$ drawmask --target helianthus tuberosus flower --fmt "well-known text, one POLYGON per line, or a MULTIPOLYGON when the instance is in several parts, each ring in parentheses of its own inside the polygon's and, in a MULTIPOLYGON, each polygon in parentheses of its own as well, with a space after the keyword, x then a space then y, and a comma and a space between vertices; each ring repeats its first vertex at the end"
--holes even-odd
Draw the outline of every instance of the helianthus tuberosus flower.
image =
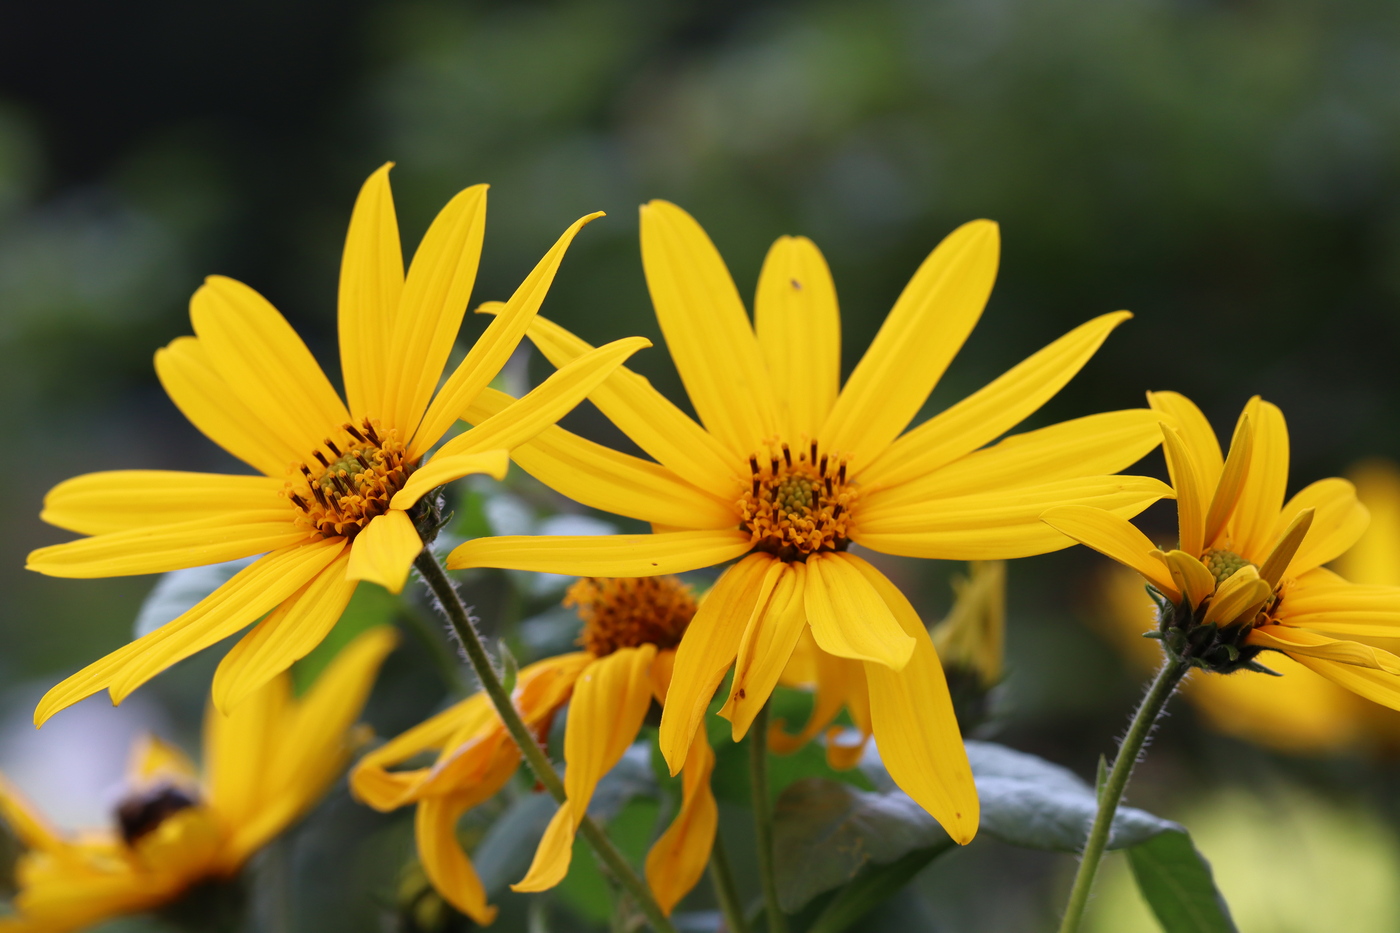
POLYGON ((279 675, 258 689, 228 717, 210 704, 205 721, 203 777, 180 751, 150 737, 133 750, 127 795, 117 809, 117 828, 72 836, 52 826, 0 777, 0 815, 26 849, 17 863, 14 913, 0 918, 2 933, 64 933, 84 929, 116 916, 158 909, 174 902, 199 883, 232 879, 252 855, 312 808, 343 770, 359 740, 354 727, 382 661, 396 642, 392 628, 378 627, 362 634, 341 651, 303 697, 293 697, 289 674, 279 675))
POLYGON ((1191 664, 1224 673, 1260 669, 1272 655, 1260 658, 1261 651, 1278 652, 1362 697, 1393 708, 1400 708, 1400 658, 1365 641, 1400 637, 1400 587, 1354 584, 1322 566, 1347 551, 1362 535, 1370 519, 1350 482, 1335 477, 1312 483, 1285 502, 1289 456, 1287 429, 1279 408, 1256 397, 1247 404, 1237 423, 1227 458, 1208 423, 1195 404, 1173 392, 1155 392, 1148 398, 1175 426, 1163 422, 1164 448, 1177 500, 1179 534, 1177 548, 1161 549, 1123 517, 1079 505, 1047 510, 1044 521, 1142 574, 1162 600, 1160 633, 1168 649, 1191 664))
POLYGON ((570 363, 522 400, 444 444, 427 463, 423 458, 495 376, 533 319, 575 234, 595 213, 570 226, 438 390, 476 275, 485 223, 486 185, 466 189, 451 200, 426 233, 405 276, 386 164, 366 181, 353 211, 341 268, 339 323, 341 359, 348 404, 341 399, 300 338, 267 300, 246 285, 223 277, 210 277, 190 301, 195 337, 180 337, 155 355, 157 374, 175 405, 207 436, 261 475, 231 475, 139 470, 89 474, 61 483, 48 494, 42 516, 48 523, 92 537, 32 551, 27 566, 47 575, 85 578, 154 573, 265 554, 179 618, 108 655, 59 684, 38 704, 35 723, 104 688, 116 704, 144 682, 178 661, 265 618, 224 657, 213 684, 215 703, 226 711, 312 649, 332 627, 362 579, 399 591, 423 543, 407 511, 434 487, 472 473, 504 474, 508 450, 561 417, 645 339, 621 340, 570 363))
MULTIPOLYGON (((565 605, 576 605, 585 622, 580 651, 530 664, 520 671, 513 698, 525 724, 543 741, 559 708, 570 703, 564 741, 566 802, 554 813, 526 877, 512 887, 520 891, 541 891, 557 885, 567 874, 575 835, 598 783, 635 741, 652 702, 665 703, 676 647, 697 606, 689 590, 672 577, 633 579, 583 579, 570 589, 565 605)), ((384 812, 415 802, 418 852, 426 874, 443 897, 478 923, 490 923, 496 914, 471 863, 456 837, 456 823, 467 810, 495 796, 519 767, 521 755, 484 693, 478 693, 401 735, 363 758, 351 775, 352 790, 364 802, 384 812), (439 751, 434 765, 410 771, 390 771, 393 767, 430 749, 439 751)), ((681 807, 670 827, 654 844, 646 860, 646 878, 658 903, 668 914, 703 874, 715 835, 718 813, 709 782, 715 759, 704 735, 691 744, 685 764, 681 807)))
MULTIPOLYGON (((449 568, 486 566, 612 576, 679 572, 739 559, 720 578, 682 643, 661 729, 661 747, 673 772, 680 768, 712 694, 732 665, 736 671, 725 711, 736 738, 744 736, 806 631, 824 655, 860 669, 881 754, 891 775, 961 843, 972 839, 978 820, 976 796, 936 652, 916 611, 882 572, 847 548, 853 543, 890 554, 949 559, 1000 559, 1055 551, 1073 541, 1037 521, 1044 508, 1064 503, 1096 504, 1126 518, 1171 491, 1154 479, 1115 475, 1159 443, 1150 410, 1110 412, 1043 428, 984 447, 1033 413, 1077 372, 1127 313, 1109 314, 1082 325, 963 401, 905 432, 984 310, 998 264, 998 227, 982 220, 957 229, 922 264, 845 386, 840 386, 840 325, 834 286, 822 256, 809 239, 784 237, 771 250, 761 272, 752 325, 722 259, 700 226, 679 207, 658 200, 642 208, 642 260, 659 323, 703 428, 633 372, 619 368, 589 398, 656 462, 618 453, 554 428, 514 451, 515 462, 544 482, 585 504, 651 522, 655 534, 583 538, 502 538, 467 542, 449 557, 449 568)), ((538 317, 529 335, 555 366, 591 350, 584 341, 538 317)), ((484 392, 465 417, 474 424, 505 408, 510 396, 484 392)))

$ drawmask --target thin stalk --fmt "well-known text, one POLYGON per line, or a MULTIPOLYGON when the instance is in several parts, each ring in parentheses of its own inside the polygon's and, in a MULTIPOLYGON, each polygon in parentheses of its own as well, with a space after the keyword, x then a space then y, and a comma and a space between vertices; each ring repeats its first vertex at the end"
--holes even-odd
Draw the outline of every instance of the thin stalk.
MULTIPOLYGON (((563 782, 540 746, 523 721, 498 676, 469 612, 442 566, 430 549, 425 547, 415 560, 415 566, 438 600, 480 682, 537 780, 562 805, 567 796, 563 782)), ((585 815, 580 825, 580 832, 615 879, 632 895, 657 933, 677 933, 675 928, 655 900, 648 886, 636 873, 619 850, 591 818, 585 815)))
POLYGON ((777 888, 773 844, 772 810, 769 790, 767 737, 768 733, 768 706, 766 702, 753 720, 749 730, 751 795, 761 884, 765 903, 766 925, 768 933, 788 933, 787 919, 780 907, 777 888))
POLYGON ((721 835, 716 831, 709 868, 713 887, 725 922, 725 929, 730 933, 748 933, 748 927, 721 835))
POLYGON ((1059 928, 1059 933, 1076 933, 1087 905, 1096 872, 1107 845, 1114 816, 1145 743, 1172 694, 1190 668, 1186 661, 1169 656, 1157 674, 1131 721, 1108 776, 1098 794, 1098 808, 1077 871, 1065 913, 1059 928))

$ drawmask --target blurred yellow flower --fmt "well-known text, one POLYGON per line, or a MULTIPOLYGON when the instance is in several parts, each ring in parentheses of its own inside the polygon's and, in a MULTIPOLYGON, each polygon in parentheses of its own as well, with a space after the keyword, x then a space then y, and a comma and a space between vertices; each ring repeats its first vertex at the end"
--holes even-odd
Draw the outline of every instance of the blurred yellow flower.
POLYGON ((953 582, 957 597, 949 615, 932 629, 931 636, 945 667, 966 669, 975 675, 982 690, 989 690, 1001 682, 1004 651, 1006 615, 1006 564, 1001 561, 971 562, 967 578, 956 577, 953 582))
MULTIPOLYGON (((544 743, 557 710, 570 703, 564 741, 566 802, 558 808, 542 839, 526 877, 511 887, 519 891, 542 891, 557 885, 567 875, 575 836, 599 781, 635 741, 653 700, 665 703, 677 646, 697 607, 689 589, 672 577, 581 580, 570 589, 565 605, 576 605, 585 622, 581 643, 586 650, 537 662, 520 670, 513 696, 523 721, 544 743)), ((493 797, 519 768, 521 754, 484 693, 477 693, 366 755, 351 773, 351 788, 359 799, 382 812, 417 803, 415 826, 419 856, 428 877, 444 898, 479 924, 489 924, 497 914, 456 834, 457 821, 467 810, 493 797), (439 751, 434 765, 409 771, 388 770, 430 749, 439 751)), ((661 908, 668 914, 704 873, 715 835, 719 811, 709 786, 715 758, 703 733, 690 747, 683 771, 682 804, 673 823, 652 847, 646 862, 646 878, 661 908)))
MULTIPOLYGON (((658 321, 703 428, 635 373, 619 368, 589 398, 655 462, 624 455, 554 428, 515 452, 516 462, 543 482, 585 504, 648 521, 656 533, 595 538, 517 537, 470 541, 450 555, 448 567, 498 567, 617 576, 678 572, 743 558, 723 573, 682 643, 661 728, 661 748, 673 772, 680 768, 712 695, 732 665, 736 674, 724 710, 737 740, 747 732, 806 632, 831 667, 840 667, 850 691, 867 695, 871 726, 890 774, 961 843, 971 840, 978 823, 977 798, 938 657, 917 612, 882 572, 847 549, 853 543, 891 554, 947 559, 999 559, 1049 552, 1072 542, 1037 519, 1047 506, 1088 502, 1130 516, 1170 491, 1155 479, 1114 475, 1159 444, 1154 414, 1143 409, 1100 414, 1021 434, 980 450, 1040 407, 1076 373, 1128 313, 1107 314, 1077 328, 982 389, 906 434, 906 429, 980 317, 992 287, 999 258, 999 228, 985 220, 954 231, 921 265, 843 389, 840 385, 840 326, 835 290, 824 259, 809 239, 784 237, 771 248, 760 276, 752 324, 722 258, 696 221, 675 205, 654 200, 641 211, 642 259, 658 321)), ((528 333, 550 362, 561 366, 589 351, 588 343, 538 317, 528 333)), ((484 392, 465 417, 476 423, 503 409, 510 396, 484 392)))
POLYGON ((1161 633, 1169 648, 1201 666, 1224 672, 1247 670, 1262 650, 1278 652, 1360 696, 1393 708, 1400 707, 1400 657, 1356 639, 1400 638, 1400 587, 1354 584, 1322 566, 1350 549, 1364 533, 1370 518, 1350 481, 1334 478, 1315 482, 1284 503, 1290 449, 1285 422, 1279 408, 1254 397, 1240 415, 1227 459, 1208 423, 1193 403, 1174 392, 1148 393, 1152 406, 1164 414, 1164 449, 1177 498, 1179 547, 1162 551, 1125 519, 1102 510, 1079 506, 1058 507, 1045 512, 1047 523, 1139 572, 1170 605, 1164 607, 1161 633))
POLYGON ((210 704, 205 720, 203 778, 180 751, 150 737, 132 750, 128 795, 118 808, 118 829, 69 835, 54 829, 0 776, 0 814, 26 849, 16 866, 15 914, 0 917, 2 933, 59 933, 82 929, 115 916, 153 910, 171 903, 200 882, 233 878, 253 854, 311 809, 340 774, 361 738, 354 727, 382 662, 397 640, 392 628, 378 627, 362 634, 339 653, 304 696, 294 698, 288 673, 273 678, 227 717, 210 704))
POLYGON ((485 224, 486 185, 470 187, 453 198, 428 229, 405 277, 387 164, 365 182, 352 215, 341 268, 339 315, 341 361, 349 405, 344 404, 300 338, 272 305, 250 287, 228 278, 211 276, 190 300, 195 337, 180 337, 155 355, 156 372, 174 404, 210 439, 260 472, 258 476, 139 470, 89 474, 61 483, 45 497, 44 521, 92 537, 32 551, 27 567, 48 575, 85 578, 156 573, 265 554, 183 615, 78 672, 47 693, 36 710, 35 723, 105 687, 115 704, 165 668, 265 618, 221 661, 213 686, 214 703, 225 712, 314 648, 334 624, 362 579, 399 591, 423 543, 407 512, 431 488, 472 473, 505 474, 508 450, 559 419, 630 353, 649 343, 639 337, 616 342, 558 372, 523 400, 444 444, 427 465, 421 461, 500 370, 535 315, 572 238, 596 213, 574 223, 526 279, 495 321, 438 390, 477 272, 485 224))

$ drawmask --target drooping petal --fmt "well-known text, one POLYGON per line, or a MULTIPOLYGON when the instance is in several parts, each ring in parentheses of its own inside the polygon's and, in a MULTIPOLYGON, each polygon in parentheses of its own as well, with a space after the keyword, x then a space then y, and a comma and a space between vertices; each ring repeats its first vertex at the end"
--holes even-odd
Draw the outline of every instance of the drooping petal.
MULTIPOLYGON (((738 522, 734 506, 691 484, 664 466, 612 450, 553 425, 512 451, 512 459, 531 476, 583 505, 676 529, 709 529, 731 527, 738 522)), ((479 424, 516 401, 509 395, 487 387, 464 413, 467 421, 479 424)))
POLYGON ((1179 549, 1189 554, 1204 553, 1205 527, 1210 496, 1213 491, 1206 488, 1194 461, 1180 435, 1170 426, 1162 424, 1163 449, 1177 501, 1179 549))
POLYGON ((346 576, 349 581, 363 580, 376 583, 393 593, 400 592, 407 580, 408 574, 414 560, 423 550, 424 544, 408 515, 399 509, 392 509, 386 513, 375 517, 357 536, 351 544, 346 576))
POLYGON ((567 872, 571 858, 573 837, 584 817, 598 782, 621 758, 636 737, 652 700, 650 667, 657 648, 648 644, 633 648, 622 648, 588 666, 575 685, 565 736, 565 784, 567 797, 548 827, 525 878, 511 887, 517 891, 543 891, 558 885, 567 872))
POLYGON ((411 475, 408 482, 391 500, 391 507, 400 511, 412 508, 422 496, 443 485, 469 475, 489 475, 498 480, 503 480, 509 468, 510 454, 505 448, 468 453, 444 454, 440 451, 426 464, 411 475))
POLYGON ((292 445, 271 430, 260 417, 238 397, 212 366, 200 341, 193 337, 180 337, 156 352, 154 360, 157 375, 168 396, 185 417, 207 437, 228 452, 268 476, 281 480, 290 468, 307 456, 307 451, 292 445))
POLYGON ((419 857, 425 872, 436 890, 455 907, 479 925, 486 926, 493 922, 497 914, 497 908, 488 904, 481 880, 458 840, 456 828, 457 821, 470 805, 465 795, 450 797, 429 797, 419 802, 415 815, 415 832, 419 857))
POLYGON ((1250 464, 1230 526, 1234 551, 1248 558, 1261 560, 1269 551, 1284 500, 1289 466, 1289 443, 1285 419, 1278 407, 1256 397, 1244 408, 1253 428, 1253 448, 1250 464))
POLYGON ((457 547, 448 555, 447 566, 451 570, 487 567, 592 576, 633 577, 685 572, 726 562, 745 554, 751 547, 749 534, 736 529, 633 535, 561 536, 507 536, 474 539, 457 547))
POLYGON ((1312 483, 1293 496, 1283 508, 1273 534, 1275 538, 1283 534, 1301 511, 1311 508, 1315 510, 1314 518, 1306 536, 1288 565, 1285 576, 1295 577, 1335 559, 1350 549, 1365 533, 1370 523, 1370 513, 1358 499, 1355 486, 1345 479, 1329 478, 1312 483))
POLYGON ((673 776, 679 772, 689 753, 689 748, 713 695, 735 658, 747 622, 752 616, 764 578, 774 558, 764 552, 750 555, 723 573, 700 604, 677 649, 659 731, 659 745, 673 776))
POLYGON ((291 502, 282 496, 283 481, 272 477, 215 474, 157 470, 121 470, 86 474, 61 482, 46 494, 41 519, 55 526, 86 535, 97 535, 218 516, 233 512, 262 511, 283 508, 291 518, 291 502))
POLYGON ((393 163, 386 163, 367 179, 356 198, 343 251, 339 285, 338 326, 342 373, 350 409, 358 415, 382 418, 387 414, 385 403, 387 363, 395 319, 404 282, 403 258, 395 209, 388 176, 393 163))
POLYGON ((53 714, 107 687, 117 704, 135 688, 165 668, 237 632, 287 598, 331 564, 346 545, 342 539, 330 539, 308 544, 291 546, 269 554, 243 570, 187 612, 149 634, 122 647, 64 680, 45 694, 35 712, 36 725, 41 725, 53 714))
POLYGON ((1179 433, 1196 468, 1204 488, 1213 490, 1219 482, 1224 460, 1219 442, 1211 425, 1197 406, 1189 399, 1179 393, 1170 391, 1148 391, 1147 398, 1150 407, 1170 418, 1173 426, 1179 433))
POLYGON ((894 442, 860 474, 863 482, 891 486, 913 481, 979 448, 1019 424, 1053 397, 1090 359, 1114 328, 1132 316, 1127 312, 1118 312, 1097 317, 1064 335, 973 394, 940 413, 894 442))
POLYGON ((211 275, 191 299, 190 316, 196 333, 213 369, 222 377, 237 398, 253 411, 284 443, 305 456, 318 447, 329 432, 350 420, 347 410, 305 344, 277 310, 255 290, 235 280, 211 275))
POLYGON ((1220 478, 1212 497, 1206 520, 1205 539, 1209 546, 1216 547, 1224 543, 1222 537, 1239 504, 1245 481, 1249 473, 1254 449, 1254 428, 1247 411, 1237 423, 1228 455, 1223 464, 1220 478))
POLYGON ((980 805, 940 662, 922 621, 899 589, 869 563, 853 558, 853 563, 888 606, 907 635, 916 642, 909 664, 900 673, 878 663, 865 663, 869 687, 871 723, 883 763, 893 780, 940 823, 957 844, 968 844, 978 829, 980 805))
MULTIPOLYGON (((770 724, 768 743, 771 750, 778 754, 790 754, 797 751, 826 729, 843 708, 848 709, 855 724, 869 736, 868 691, 864 663, 828 654, 817 647, 809 629, 802 637, 793 657, 795 662, 805 646, 812 665, 812 685, 815 689, 813 708, 806 723, 798 733, 790 734, 784 731, 785 722, 776 719, 770 724)), ((835 767, 837 763, 833 758, 834 744, 827 742, 828 763, 835 767)), ((793 671, 790 663, 783 682, 793 671)))
POLYGON ((768 701, 807 623, 804 599, 807 583, 807 564, 774 561, 770 566, 737 652, 730 695, 719 714, 731 720, 733 740, 740 741, 746 734, 754 718, 768 701))
POLYGON ((1138 572, 1160 591, 1176 602, 1182 597, 1165 563, 1152 555, 1158 549, 1143 533, 1125 519, 1105 510, 1081 505, 1052 507, 1041 515, 1043 521, 1067 536, 1138 572))
POLYGON ((1400 710, 1400 676, 1384 671, 1304 655, 1290 654, 1293 659, 1305 667, 1368 700, 1396 710, 1400 710))
POLYGON ((647 882, 664 913, 669 916, 676 905, 698 883, 708 863, 717 829, 718 811, 710 781, 715 761, 714 754, 705 735, 697 735, 691 746, 683 768, 682 803, 674 820, 648 852, 645 868, 647 882))
POLYGON ((1295 658, 1308 657, 1380 671, 1400 676, 1400 658, 1387 651, 1353 641, 1335 639, 1305 630, 1282 625, 1270 625, 1252 630, 1246 638, 1246 643, 1263 648, 1282 651, 1295 658))
POLYGON ((914 639, 904 632, 895 616, 859 566, 863 561, 853 555, 838 552, 814 554, 808 557, 805 595, 806 614, 814 638, 822 651, 842 657, 875 663, 899 672, 908 664, 916 645, 914 639))
MULTIPOLYGON (((462 414, 471 401, 495 378, 516 347, 540 308, 569 246, 582 227, 603 214, 593 213, 577 220, 566 230, 516 290, 447 381, 432 403, 411 445, 410 452, 419 455, 439 440, 462 414)), ((429 389, 436 384, 436 375, 429 389)))
POLYGON ((238 559, 307 541, 314 534, 307 528, 292 521, 294 513, 287 507, 237 512, 169 524, 144 527, 98 535, 31 551, 26 568, 50 576, 73 578, 93 578, 157 573, 238 559))
POLYGON ((1289 625, 1335 634, 1375 637, 1400 637, 1400 587, 1353 584, 1320 567, 1296 579, 1287 589, 1275 612, 1279 621, 1289 625))
POLYGON ((241 639, 225 656, 217 668, 212 685, 212 702, 225 714, 252 693, 286 670, 320 643, 339 619, 358 585, 358 580, 346 578, 345 570, 351 555, 343 551, 333 563, 280 605, 241 639))
POLYGON ((754 305, 754 327, 780 408, 779 415, 788 438, 816 437, 838 396, 840 373, 840 324, 836 291, 824 257, 812 241, 804 237, 780 237, 770 249, 761 270, 754 305))
POLYGON ((741 459, 758 448, 779 429, 773 388, 745 309, 723 260, 701 226, 686 212, 670 202, 655 200, 641 207, 641 244, 643 268, 658 321, 673 360, 696 411, 705 427, 741 459))

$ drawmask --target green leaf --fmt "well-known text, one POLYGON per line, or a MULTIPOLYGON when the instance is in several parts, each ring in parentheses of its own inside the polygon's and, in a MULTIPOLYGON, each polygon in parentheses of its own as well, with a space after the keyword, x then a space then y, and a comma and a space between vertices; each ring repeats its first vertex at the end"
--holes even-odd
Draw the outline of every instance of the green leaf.
POLYGON ((292 666, 293 688, 299 694, 308 689, 333 658, 355 637, 373 627, 392 623, 399 608, 399 598, 376 584, 361 583, 336 624, 318 646, 292 666))
POLYGON ((1236 933, 1227 905, 1215 885, 1211 868, 1184 831, 1167 831, 1127 849, 1127 854, 1141 893, 1155 914, 1165 933, 1236 933))
POLYGON ((505 639, 498 639, 498 656, 502 670, 502 687, 509 694, 514 692, 519 673, 519 664, 514 654, 510 649, 505 639))
POLYGON ((840 890, 827 904, 812 925, 808 928, 807 933, 841 933, 896 893, 935 858, 951 846, 951 839, 948 844, 914 850, 888 864, 874 866, 863 872, 853 881, 840 890))

